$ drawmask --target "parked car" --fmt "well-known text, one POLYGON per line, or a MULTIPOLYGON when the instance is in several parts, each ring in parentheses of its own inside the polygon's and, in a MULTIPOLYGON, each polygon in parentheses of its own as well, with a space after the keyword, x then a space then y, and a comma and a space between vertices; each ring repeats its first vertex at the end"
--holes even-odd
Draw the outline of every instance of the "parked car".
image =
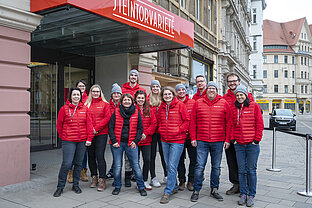
POLYGON ((271 112, 273 113, 269 113, 270 116, 269 121, 269 128, 272 129, 274 128, 272 127, 277 127, 283 129, 290 129, 294 131, 296 131, 296 117, 295 119, 296 114, 293 113, 292 110, 288 109, 275 109, 271 112))

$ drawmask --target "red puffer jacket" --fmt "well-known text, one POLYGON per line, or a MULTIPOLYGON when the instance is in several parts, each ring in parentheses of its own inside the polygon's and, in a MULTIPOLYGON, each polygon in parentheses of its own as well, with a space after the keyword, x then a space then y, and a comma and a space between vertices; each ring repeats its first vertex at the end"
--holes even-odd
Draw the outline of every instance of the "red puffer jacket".
MULTIPOLYGON (((230 105, 230 106, 232 110, 235 106, 234 103, 236 100, 235 94, 234 94, 229 88, 227 92, 224 96, 223 94, 223 99, 225 99, 230 105)), ((250 101, 254 101, 254 99, 251 93, 248 92, 248 97, 250 101)))
MULTIPOLYGON (((160 106, 151 106, 150 104, 150 110, 153 111, 154 114, 157 120, 158 113, 159 107, 160 106)), ((159 133, 158 130, 158 122, 157 125, 156 129, 154 133, 159 133)), ((149 101, 149 99, 151 95, 151 92, 147 97, 148 103, 149 101)))
POLYGON ((82 102, 84 105, 87 99, 88 99, 88 95, 87 92, 84 92, 82 96, 82 102))
POLYGON ((57 131, 59 135, 60 138, 65 141, 77 142, 90 141, 91 143, 93 136, 93 132, 91 116, 90 115, 87 107, 81 102, 80 101, 77 107, 69 102, 68 100, 65 105, 61 108, 58 115, 57 124, 57 131), (76 112, 75 110, 76 107, 76 112))
POLYGON ((183 144, 185 140, 185 136, 189 126, 190 119, 185 105, 176 98, 174 98, 172 102, 171 102, 169 106, 164 102, 163 101, 159 108, 157 122, 158 120, 158 128, 159 132, 161 135, 161 139, 163 142, 172 143, 178 143, 183 144))
POLYGON ((93 99, 89 108, 89 112, 91 116, 93 128, 94 128, 96 132, 99 132, 96 136, 104 134, 108 134, 108 126, 111 115, 110 111, 110 107, 108 103, 103 101, 101 97, 100 97, 96 99, 93 99))
POLYGON ((233 113, 233 119, 232 123, 233 129, 233 134, 231 139, 235 139, 237 143, 244 145, 252 142, 255 140, 260 142, 262 138, 263 134, 264 126, 263 119, 260 106, 255 102, 251 101, 249 106, 245 106, 241 109, 236 108, 233 113))
MULTIPOLYGON (((137 133, 138 113, 139 115, 138 109, 135 109, 135 111, 131 117, 130 116, 129 127, 129 135, 128 146, 130 146, 130 145, 135 138, 137 133)), ((124 120, 120 112, 120 108, 116 108, 115 111, 115 124, 114 133, 117 141, 120 146, 121 135, 123 126, 123 122, 124 120)), ((111 140, 110 139, 109 143, 112 144, 111 140)))
POLYGON ((197 100, 201 98, 206 96, 206 90, 204 90, 202 96, 200 93, 198 88, 197 91, 192 98, 193 99, 196 101, 197 100))
POLYGON ((146 136, 145 140, 139 142, 138 145, 138 146, 142 146, 151 145, 152 139, 152 135, 154 134, 157 127, 157 121, 156 117, 153 112, 154 111, 150 110, 150 115, 145 115, 145 111, 140 109, 136 104, 136 106, 137 108, 141 114, 143 126, 143 132, 146 136))
MULTIPOLYGON (((188 96, 187 94, 183 102, 185 105, 186 106, 189 117, 191 118, 191 115, 194 103, 195 103, 195 100, 189 98, 189 94, 188 96)), ((190 139, 190 138, 189 134, 186 138, 186 139, 190 139)), ((189 133, 189 130, 186 132, 189 133)))
POLYGON ((119 107, 120 103, 116 104, 114 103, 112 99, 110 99, 109 103, 110 107, 110 111, 111 115, 112 115, 117 107, 119 107))
POLYGON ((135 93, 139 90, 141 90, 145 92, 146 93, 145 89, 139 86, 139 84, 136 84, 133 88, 130 86, 130 82, 126 82, 128 83, 124 83, 122 86, 122 94, 126 94, 127 93, 132 95, 134 99, 134 97, 135 93))
POLYGON ((217 142, 224 141, 230 143, 231 123, 231 113, 229 104, 219 95, 217 95, 216 98, 211 101, 206 96, 196 101, 194 105, 191 118, 190 131, 191 139, 192 141, 197 140, 208 142, 217 142))

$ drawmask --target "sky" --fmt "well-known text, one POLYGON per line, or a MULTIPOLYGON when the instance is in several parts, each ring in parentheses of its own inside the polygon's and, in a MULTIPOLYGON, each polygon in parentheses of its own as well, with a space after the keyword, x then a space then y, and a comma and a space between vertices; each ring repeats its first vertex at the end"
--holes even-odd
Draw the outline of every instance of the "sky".
POLYGON ((306 17, 309 25, 312 24, 312 0, 265 0, 267 4, 266 8, 263 12, 263 20, 267 19, 278 22, 285 22, 297 19, 304 17, 306 17))

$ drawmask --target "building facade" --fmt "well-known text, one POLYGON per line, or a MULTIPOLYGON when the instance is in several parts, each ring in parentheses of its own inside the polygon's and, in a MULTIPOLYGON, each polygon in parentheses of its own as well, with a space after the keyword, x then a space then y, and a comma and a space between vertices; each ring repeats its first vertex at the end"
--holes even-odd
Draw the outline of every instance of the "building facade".
POLYGON ((283 23, 280 23, 269 20, 264 20, 263 24, 264 28, 264 32, 263 75, 264 86, 262 98, 258 98, 257 101, 265 112, 270 112, 275 108, 287 108, 298 114, 303 107, 305 113, 309 113, 311 110, 311 103, 312 93, 311 89, 312 51, 312 45, 311 26, 308 25, 306 18, 299 19, 283 23))

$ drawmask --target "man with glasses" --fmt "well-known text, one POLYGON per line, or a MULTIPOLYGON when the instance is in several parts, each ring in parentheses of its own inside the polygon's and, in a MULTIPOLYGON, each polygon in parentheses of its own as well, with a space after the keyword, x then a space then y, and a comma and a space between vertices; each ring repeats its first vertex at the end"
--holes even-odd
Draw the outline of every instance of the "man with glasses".
MULTIPOLYGON (((238 176, 238 168, 237 164, 235 148, 234 149, 234 144, 230 144, 229 148, 225 150, 227 161, 229 172, 229 179, 233 186, 228 190, 226 192, 227 195, 233 195, 239 193, 240 193, 239 181, 238 176)), ((227 92, 223 97, 229 104, 231 108, 231 110, 235 109, 235 102, 236 98, 234 93, 236 89, 240 84, 240 79, 238 75, 234 73, 231 73, 227 75, 227 83, 229 88, 227 92)), ((248 93, 248 97, 251 101, 255 101, 254 100, 251 93, 248 93)))
POLYGON ((197 160, 194 173, 194 191, 191 197, 191 202, 197 202, 199 195, 199 191, 201 190, 203 181, 203 174, 207 161, 209 152, 211 157, 210 192, 210 196, 220 201, 223 201, 223 197, 218 193, 220 174, 221 170, 220 165, 221 164, 223 148, 227 149, 230 144, 231 118, 231 112, 229 104, 217 93, 218 86, 215 82, 210 81, 207 85, 206 96, 196 101, 191 114, 191 122, 189 131, 191 138, 191 143, 193 147, 197 147, 197 160))
POLYGON ((202 75, 197 75, 196 78, 196 82, 197 90, 196 95, 195 93, 192 99, 197 100, 201 98, 206 95, 206 87, 207 83, 206 78, 202 75))

